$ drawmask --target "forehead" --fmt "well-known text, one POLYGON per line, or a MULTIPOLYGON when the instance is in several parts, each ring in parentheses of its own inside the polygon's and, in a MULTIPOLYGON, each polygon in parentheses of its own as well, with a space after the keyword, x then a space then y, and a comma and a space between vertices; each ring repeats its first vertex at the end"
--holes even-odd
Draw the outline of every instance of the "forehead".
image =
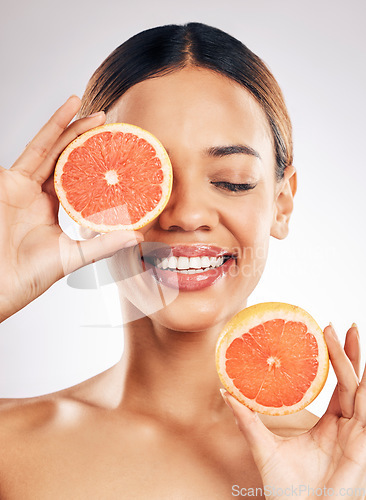
POLYGON ((134 124, 152 132, 166 147, 170 147, 176 141, 187 141, 191 146, 204 147, 220 144, 240 144, 244 142, 254 148, 267 149, 269 154, 273 155, 273 138, 265 113, 253 96, 242 86, 229 78, 208 69, 192 67, 188 67, 162 76, 152 78, 139 83, 130 88, 111 108, 107 114, 107 122, 125 122, 134 124))

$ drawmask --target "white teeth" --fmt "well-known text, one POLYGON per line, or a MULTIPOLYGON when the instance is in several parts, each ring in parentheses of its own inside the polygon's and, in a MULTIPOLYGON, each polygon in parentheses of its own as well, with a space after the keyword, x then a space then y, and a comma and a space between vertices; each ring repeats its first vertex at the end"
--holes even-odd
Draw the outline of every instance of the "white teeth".
POLYGON ((185 274, 192 274, 221 266, 224 261, 224 257, 222 256, 216 258, 214 257, 203 256, 201 257, 188 257, 182 256, 178 257, 172 256, 171 257, 162 259, 156 258, 154 260, 154 265, 161 269, 166 269, 177 270, 185 274))
POLYGON ((184 270, 188 270, 190 266, 189 259, 188 257, 182 257, 182 256, 178 258, 177 265, 177 269, 184 270))
POLYGON ((154 265, 159 268, 163 269, 167 269, 169 265, 168 261, 169 260, 165 258, 161 260, 160 260, 156 258, 154 260, 154 265))
POLYGON ((191 257, 189 260, 189 267, 195 269, 200 269, 202 266, 201 262, 201 258, 199 257, 191 257))
POLYGON ((216 267, 216 265, 217 259, 214 257, 210 257, 209 260, 210 264, 212 267, 216 267))
POLYGON ((201 259, 201 267, 206 268, 206 267, 210 267, 210 261, 209 257, 205 256, 204 255, 201 259))
POLYGON ((168 267, 171 269, 176 269, 177 265, 177 258, 173 256, 171 256, 168 261, 168 267))

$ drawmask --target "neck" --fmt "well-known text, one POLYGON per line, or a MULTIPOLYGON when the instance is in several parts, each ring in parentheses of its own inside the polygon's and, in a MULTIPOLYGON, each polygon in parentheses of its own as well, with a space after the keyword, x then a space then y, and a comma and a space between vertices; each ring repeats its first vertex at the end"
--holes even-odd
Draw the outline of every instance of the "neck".
MULTIPOLYGON (((219 392, 222 385, 217 374, 215 364, 215 347, 218 336, 225 324, 217 325, 213 328, 198 332, 189 332, 173 331, 156 324, 148 316, 124 325, 125 345, 123 355, 120 361, 110 369, 77 386, 63 391, 64 395, 91 405, 119 412, 129 411, 135 414, 154 417, 164 424, 196 429, 202 424, 206 429, 208 425, 224 421, 232 423, 232 414, 228 412, 219 392)), ((259 415, 264 424, 277 430, 280 426, 293 427, 295 422, 297 427, 307 429, 314 425, 318 418, 305 410, 299 414, 276 417, 265 415, 259 415)))
POLYGON ((123 357, 121 361, 124 366, 124 382, 123 407, 142 413, 157 415, 161 418, 186 424, 205 418, 215 419, 215 414, 223 409, 223 402, 219 392, 221 385, 215 366, 215 347, 217 338, 223 326, 219 324, 208 330, 197 332, 179 332, 170 330, 160 325, 155 324, 150 318, 144 317, 125 326, 125 345, 123 357))

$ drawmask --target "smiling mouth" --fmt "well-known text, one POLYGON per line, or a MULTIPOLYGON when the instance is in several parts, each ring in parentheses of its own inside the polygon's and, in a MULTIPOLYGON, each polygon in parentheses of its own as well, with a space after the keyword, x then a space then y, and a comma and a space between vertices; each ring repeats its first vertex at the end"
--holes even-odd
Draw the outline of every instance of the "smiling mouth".
POLYGON ((206 272, 213 269, 216 269, 224 265, 224 263, 233 258, 237 259, 234 254, 226 254, 215 257, 211 257, 207 255, 191 257, 185 256, 181 256, 177 257, 173 256, 161 258, 150 256, 144 257, 144 260, 150 264, 161 270, 176 272, 180 274, 196 274, 206 272))
POLYGON ((211 286, 225 278, 227 276, 231 275, 230 271, 233 266, 237 266, 238 253, 230 249, 210 244, 199 243, 195 244, 180 244, 170 245, 161 243, 157 246, 153 247, 146 245, 142 241, 140 249, 140 257, 144 271, 152 271, 154 277, 158 284, 164 285, 168 287, 177 288, 183 292, 195 292, 211 286))
POLYGON ((157 248, 149 252, 141 253, 141 260, 147 264, 154 267, 160 272, 172 272, 180 274, 200 274, 217 269, 218 270, 232 259, 236 262, 238 255, 236 252, 231 252, 217 246, 204 244, 193 244, 189 245, 174 245, 163 248, 157 248))

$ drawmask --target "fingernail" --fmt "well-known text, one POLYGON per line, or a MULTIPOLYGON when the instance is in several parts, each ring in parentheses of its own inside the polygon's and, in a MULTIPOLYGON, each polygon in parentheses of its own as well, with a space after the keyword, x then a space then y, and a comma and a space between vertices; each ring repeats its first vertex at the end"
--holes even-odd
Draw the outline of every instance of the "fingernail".
POLYGON ((354 323, 356 322, 352 323, 351 328, 355 328, 358 329, 358 327, 356 323, 354 323))
POLYGON ((236 424, 239 425, 239 423, 234 410, 231 403, 228 398, 226 394, 227 391, 225 389, 221 388, 220 387, 220 392, 222 396, 224 401, 228 407, 229 407, 233 414, 234 418, 236 424))
POLYGON ((99 115, 104 115, 104 111, 98 111, 100 112, 96 112, 87 116, 87 118, 90 118, 95 117, 99 115))
POLYGON ((329 325, 332 329, 333 334, 336 335, 335 329, 333 324, 331 323, 333 322, 329 322, 329 325))
POLYGON ((233 409, 231 404, 228 399, 225 393, 226 393, 226 390, 222 388, 220 388, 220 392, 222 397, 223 397, 224 401, 230 409, 233 409))
POLYGON ((334 339, 338 340, 338 338, 334 327, 332 323, 333 322, 329 322, 329 326, 331 327, 331 333, 334 339))

